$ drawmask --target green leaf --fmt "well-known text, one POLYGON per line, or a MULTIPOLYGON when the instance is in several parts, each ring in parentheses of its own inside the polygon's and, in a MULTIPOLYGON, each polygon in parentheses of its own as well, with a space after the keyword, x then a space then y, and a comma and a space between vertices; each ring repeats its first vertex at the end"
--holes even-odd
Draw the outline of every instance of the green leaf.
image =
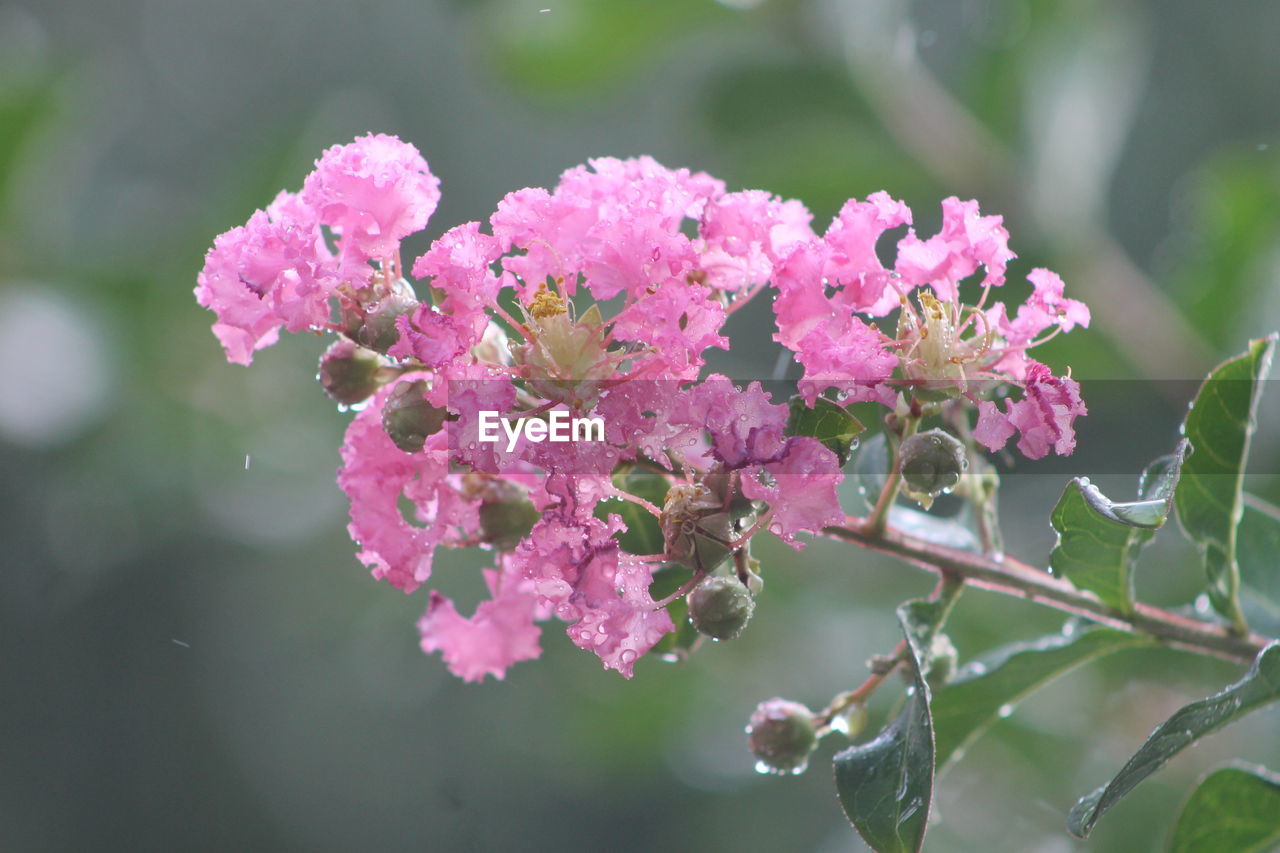
MULTIPOLYGON (((600 502, 596 507, 595 517, 605 520, 609 514, 619 514, 627 526, 627 530, 615 535, 620 546, 629 553, 642 555, 664 553, 664 541, 658 518, 643 507, 633 502, 620 499, 609 499, 600 502)), ((666 478, 655 472, 625 463, 615 469, 612 480, 616 487, 631 494, 645 499, 660 509, 664 503, 669 484, 666 478)))
POLYGON ((790 412, 786 430, 786 435, 815 437, 836 454, 842 467, 846 464, 854 447, 857 437, 866 429, 848 410, 831 400, 821 397, 816 398, 814 407, 810 408, 801 397, 797 396, 790 400, 790 412))
POLYGON ((1128 612, 1133 607, 1133 571, 1140 551, 1167 519, 1179 477, 1188 452, 1188 442, 1183 440, 1173 455, 1158 460, 1147 469, 1139 488, 1141 500, 1127 503, 1113 503, 1084 477, 1076 478, 1069 483, 1051 516, 1051 524, 1059 536, 1050 556, 1050 571, 1072 581, 1077 587, 1094 592, 1107 605, 1128 612))
POLYGON ((1280 508, 1249 494, 1243 494, 1244 507, 1237 533, 1237 558, 1241 578, 1242 607, 1250 624, 1263 633, 1272 636, 1280 635, 1280 508))
POLYGON ((1205 778, 1191 795, 1179 816, 1170 844, 1170 853, 1264 853, 1280 845, 1280 776, 1259 767, 1249 767, 1241 765, 1219 769, 1205 778))
POLYGON ((1138 784, 1182 750, 1197 740, 1254 710, 1280 698, 1280 643, 1272 643, 1261 651, 1248 672, 1241 680, 1215 695, 1189 704, 1180 709, 1154 731, 1143 745, 1108 784, 1081 798, 1072 808, 1067 820, 1068 831, 1080 838, 1087 837, 1098 819, 1138 784))
POLYGON ((961 756, 964 750, 993 724, 1010 712, 1013 706, 1035 690, 1080 665, 1119 650, 1154 645, 1152 638, 1108 628, 1098 628, 1071 634, 1052 635, 1029 643, 1017 643, 1004 646, 961 668, 953 680, 934 690, 932 704, 937 765, 941 767, 961 756))
MULTIPOLYGON (((687 597, 681 597, 666 607, 675 626, 675 630, 665 635, 650 649, 649 653, 672 662, 683 660, 696 640, 700 636, 688 618, 687 597)), ((655 571, 653 581, 649 589, 650 594, 655 600, 659 600, 674 592, 692 577, 692 570, 673 564, 669 564, 655 571)))
POLYGON ((1216 610, 1242 630, 1246 624, 1238 602, 1239 570, 1237 559, 1237 533, 1242 511, 1242 482, 1263 379, 1268 373, 1277 335, 1253 341, 1245 353, 1222 364, 1211 373, 1200 388, 1183 425, 1183 433, 1192 443, 1193 453, 1183 466, 1183 473, 1174 497, 1181 528, 1200 550, 1207 575, 1207 592, 1216 610))
POLYGON ((872 741, 850 747, 835 756, 834 762, 837 793, 845 813, 867 844, 878 853, 914 853, 922 848, 931 803, 935 764, 932 725, 929 704, 929 689, 921 673, 921 662, 930 637, 944 614, 945 606, 939 602, 911 601, 899 608, 898 616, 908 643, 908 660, 914 685, 898 715, 872 741))
POLYGON ((928 542, 946 547, 977 552, 982 549, 977 534, 964 522, 972 520, 972 511, 966 506, 959 517, 944 517, 903 506, 895 505, 890 507, 888 519, 890 526, 901 532, 928 542))

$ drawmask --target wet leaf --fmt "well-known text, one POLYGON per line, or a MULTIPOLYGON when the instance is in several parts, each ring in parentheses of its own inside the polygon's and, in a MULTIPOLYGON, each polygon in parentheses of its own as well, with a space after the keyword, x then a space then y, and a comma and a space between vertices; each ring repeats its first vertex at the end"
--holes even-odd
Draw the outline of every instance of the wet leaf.
POLYGON ((1072 808, 1067 819, 1068 830, 1079 838, 1087 837, 1098 819, 1136 786, 1181 751, 1201 738, 1257 708, 1280 699, 1280 643, 1272 643, 1262 650, 1249 670, 1241 680, 1215 695, 1189 704, 1180 709, 1154 731, 1143 745, 1108 784, 1081 798, 1072 808))
POLYGON ((941 767, 954 758, 958 759, 968 746, 1026 696, 1058 677, 1087 662, 1123 649, 1154 645, 1150 638, 1109 628, 1095 628, 1070 635, 1056 634, 1032 642, 1009 644, 963 666, 951 681, 934 690, 932 703, 937 765, 941 767))
MULTIPOLYGON (((633 502, 620 499, 611 499, 599 502, 595 511, 595 516, 604 520, 610 514, 620 514, 628 529, 616 535, 620 546, 629 553, 641 555, 663 553, 664 541, 658 518, 643 507, 633 502)), ((658 508, 662 508, 669 484, 665 478, 657 473, 629 464, 616 469, 613 475, 614 485, 620 489, 647 500, 658 508)))
POLYGON ((937 602, 911 601, 899 608, 898 615, 909 646, 908 662, 914 685, 898 715, 870 742, 849 747, 834 757, 837 794, 846 815, 868 845, 878 853, 898 853, 920 851, 927 825, 934 778, 934 746, 928 687, 921 673, 921 662, 929 638, 943 614, 943 606, 937 602))
POLYGON ((1259 767, 1235 766, 1220 769, 1207 776, 1192 793, 1179 816, 1170 844, 1170 853, 1264 853, 1280 846, 1280 776, 1259 767))
POLYGON ((1237 533, 1237 558, 1241 577, 1242 607, 1251 625, 1262 633, 1272 636, 1280 635, 1280 537, 1280 508, 1246 493, 1243 497, 1243 512, 1237 533))
POLYGON ((1211 373, 1200 388, 1183 425, 1183 433, 1192 443, 1193 452, 1183 467, 1182 476, 1175 493, 1175 504, 1182 529, 1200 550, 1207 575, 1207 592, 1216 610, 1241 628, 1244 623, 1238 599, 1237 527, 1242 513, 1242 483, 1262 382, 1268 372, 1277 336, 1252 341, 1247 352, 1222 364, 1211 373))
POLYGON ((821 397, 816 398, 814 407, 810 408, 801 397, 797 396, 790 400, 790 412, 786 430, 786 435, 815 437, 836 454, 842 466, 847 463, 858 436, 866 429, 848 410, 831 400, 821 397))
POLYGON ((1167 519, 1182 467, 1188 452, 1188 442, 1184 440, 1172 456, 1162 458, 1149 467, 1140 484, 1140 500, 1126 503, 1114 503, 1085 477, 1074 478, 1068 485, 1051 516, 1051 524, 1059 536, 1050 556, 1050 568, 1053 573, 1068 579, 1079 588, 1094 592, 1105 604, 1123 611, 1131 611, 1133 603, 1133 573, 1139 553, 1167 519))
MULTIPOLYGON (((683 597, 669 604, 667 608, 676 629, 665 635, 651 648, 649 653, 667 660, 677 661, 683 659, 700 636, 688 618, 687 598, 683 597)), ((692 570, 676 565, 667 565, 655 572, 649 592, 653 599, 659 600, 676 591, 692 577, 692 570)))

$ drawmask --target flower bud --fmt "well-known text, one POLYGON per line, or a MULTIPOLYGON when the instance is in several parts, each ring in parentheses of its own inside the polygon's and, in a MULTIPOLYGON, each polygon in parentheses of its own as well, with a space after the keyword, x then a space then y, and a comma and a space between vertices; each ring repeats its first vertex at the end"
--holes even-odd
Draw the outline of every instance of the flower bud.
POLYGON ((541 515, 520 487, 508 481, 493 479, 486 483, 478 514, 482 541, 501 551, 511 550, 528 534, 541 515))
POLYGON ((381 384, 379 374, 384 363, 377 354, 346 339, 338 339, 322 355, 319 365, 318 379, 327 395, 340 404, 351 405, 362 402, 375 393, 381 384))
POLYGON ((758 760, 756 768, 759 772, 799 774, 806 769, 809 756, 818 744, 812 712, 802 704, 779 698, 774 698, 761 703, 752 714, 747 730, 749 747, 758 760))
POLYGON ((931 498, 955 487, 968 464, 964 445, 953 436, 939 429, 935 429, 911 436, 903 442, 899 450, 900 468, 906 490, 912 494, 931 498))
POLYGON ((359 344, 377 352, 385 354, 399 340, 399 331, 396 326, 396 321, 400 316, 412 313, 420 305, 411 294, 397 290, 374 305, 368 306, 365 314, 355 325, 351 332, 352 336, 359 344))
POLYGON ((698 632, 718 641, 736 638, 742 632, 754 610, 754 598, 736 577, 717 577, 704 578, 688 595, 688 610, 690 621, 698 632))
POLYGON ((382 421, 384 429, 398 448, 407 453, 413 453, 421 450, 426 439, 440 430, 444 423, 447 413, 445 409, 433 406, 424 399, 429 386, 425 379, 409 382, 403 382, 396 386, 387 399, 382 412, 382 421))

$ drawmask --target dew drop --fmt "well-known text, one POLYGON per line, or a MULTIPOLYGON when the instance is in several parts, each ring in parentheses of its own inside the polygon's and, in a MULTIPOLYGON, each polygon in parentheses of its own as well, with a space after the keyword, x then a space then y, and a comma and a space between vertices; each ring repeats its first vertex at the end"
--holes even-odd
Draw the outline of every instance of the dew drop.
POLYGON ((997 711, 997 716, 1002 719, 1005 719, 1012 715, 1015 707, 1011 704, 1007 703, 1002 705, 1001 705, 997 711))

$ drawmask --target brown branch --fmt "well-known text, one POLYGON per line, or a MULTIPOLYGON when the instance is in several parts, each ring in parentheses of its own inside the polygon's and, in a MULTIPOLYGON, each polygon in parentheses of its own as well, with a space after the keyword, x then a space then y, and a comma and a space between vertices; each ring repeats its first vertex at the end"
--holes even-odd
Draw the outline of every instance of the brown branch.
POLYGON ((1236 634, 1227 627, 1204 622, 1147 604, 1136 603, 1132 611, 1126 612, 1108 606, 1091 594, 1078 589, 1066 580, 1012 558, 997 558, 928 542, 890 527, 879 536, 867 535, 862 520, 850 518, 845 526, 830 526, 823 531, 827 536, 856 543, 875 551, 897 557, 929 571, 962 577, 967 585, 993 590, 1041 604, 1109 626, 1154 637, 1171 646, 1239 662, 1251 662, 1270 640, 1256 633, 1236 634))

